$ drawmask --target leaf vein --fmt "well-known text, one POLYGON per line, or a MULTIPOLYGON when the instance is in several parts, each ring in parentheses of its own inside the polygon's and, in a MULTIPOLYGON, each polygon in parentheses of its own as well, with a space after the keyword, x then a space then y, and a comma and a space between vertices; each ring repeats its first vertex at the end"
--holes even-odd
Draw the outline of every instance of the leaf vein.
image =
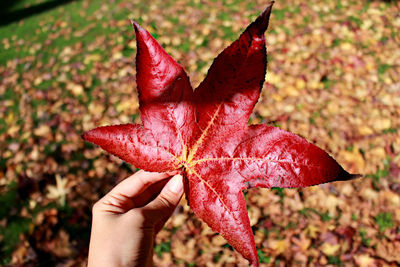
POLYGON ((202 178, 200 174, 197 173, 194 169, 187 166, 188 171, 194 173, 196 177, 197 176, 199 180, 205 184, 216 196, 220 201, 224 207, 228 212, 229 214, 235 218, 231 212, 231 211, 228 207, 223 199, 218 193, 206 180, 202 178))
POLYGON ((209 122, 207 126, 202 132, 201 136, 199 138, 190 150, 191 150, 189 158, 189 161, 191 161, 194 157, 196 154, 199 147, 202 143, 208 132, 211 126, 214 125, 214 122, 218 115, 220 111, 221 107, 223 103, 220 103, 217 108, 213 116, 209 122))
POLYGON ((190 167, 192 167, 200 163, 210 161, 263 161, 270 162, 283 163, 287 163, 299 165, 313 167, 322 169, 321 168, 323 167, 316 165, 312 165, 304 163, 287 161, 283 160, 276 160, 261 158, 234 158, 225 157, 221 158, 205 158, 198 160, 193 161, 191 162, 190 167))
MULTIPOLYGON (((141 145, 153 148, 159 149, 167 153, 168 154, 170 154, 174 160, 178 162, 179 163, 175 165, 179 165, 180 161, 178 156, 177 156, 173 153, 167 150, 167 148, 159 146, 155 147, 152 145, 144 143, 141 143, 141 145)), ((150 131, 151 136, 152 134, 153 139, 155 139, 155 137, 153 133, 153 132, 150 131)), ((133 141, 131 140, 130 140, 131 142, 133 141)))

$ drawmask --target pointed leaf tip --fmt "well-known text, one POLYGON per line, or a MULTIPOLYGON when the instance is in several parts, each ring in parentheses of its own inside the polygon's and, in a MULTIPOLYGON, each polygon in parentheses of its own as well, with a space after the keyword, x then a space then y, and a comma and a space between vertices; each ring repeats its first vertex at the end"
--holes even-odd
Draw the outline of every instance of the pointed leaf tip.
POLYGON ((92 142, 91 137, 94 135, 92 134, 94 129, 87 131, 81 134, 81 138, 85 141, 90 142, 92 142))
POLYGON ((135 30, 135 32, 137 32, 142 29, 143 29, 137 22, 132 19, 130 19, 130 21, 135 30))
POLYGON ((343 174, 336 180, 341 181, 347 181, 356 179, 361 178, 364 176, 360 174, 351 174, 345 171, 342 171, 345 173, 343 174))
POLYGON ((274 1, 271 1, 261 14, 258 17, 255 21, 252 25, 250 25, 255 27, 257 31, 256 33, 259 35, 263 34, 267 29, 269 24, 270 14, 271 16, 272 7, 274 3, 274 1))

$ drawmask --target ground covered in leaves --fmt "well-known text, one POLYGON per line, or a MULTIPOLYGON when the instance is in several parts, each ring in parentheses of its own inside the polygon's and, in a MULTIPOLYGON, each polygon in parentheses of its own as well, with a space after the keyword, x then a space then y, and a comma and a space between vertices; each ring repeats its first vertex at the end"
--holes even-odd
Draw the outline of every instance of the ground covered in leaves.
MULTIPOLYGON (((91 219, 91 206, 118 182, 137 170, 80 139, 83 132, 100 125, 139 122, 134 63, 136 45, 129 18, 133 18, 152 33, 168 52, 186 68, 195 87, 202 80, 214 57, 240 33, 265 7, 265 1, 209 1, 191 0, 123 1, 82 0, 63 5, 0 27, 0 265, 39 264, 84 265, 86 261, 91 219)), ((253 189, 245 192, 261 264, 276 266, 399 266, 400 259, 400 4, 395 1, 318 0, 306 1, 278 0, 275 4, 267 36, 268 50, 268 70, 262 96, 249 123, 269 123, 304 136, 333 155, 349 172, 365 174, 364 178, 349 182, 340 182, 303 189, 253 189)), ((247 262, 220 237, 193 215, 183 199, 175 214, 158 236, 154 259, 157 266, 246 266, 247 262)), ((38 0, 25 0, 10 8, 10 12, 45 2, 38 0)))

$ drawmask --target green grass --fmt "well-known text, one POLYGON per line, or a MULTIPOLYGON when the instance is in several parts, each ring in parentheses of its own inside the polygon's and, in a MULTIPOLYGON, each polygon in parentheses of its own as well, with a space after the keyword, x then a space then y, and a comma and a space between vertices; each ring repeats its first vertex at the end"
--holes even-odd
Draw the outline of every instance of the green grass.
POLYGON ((259 262, 262 263, 270 263, 270 257, 265 255, 265 254, 262 250, 258 249, 257 248, 257 253, 259 258, 259 262))
POLYGON ((3 239, 0 243, 0 265, 9 264, 11 259, 11 255, 15 247, 19 243, 20 239, 19 238, 21 234, 27 233, 32 222, 30 219, 19 217, 8 217, 9 222, 6 227, 0 227, 0 234, 3 239))
POLYGON ((367 233, 365 229, 361 229, 359 235, 360 233, 360 236, 362 240, 362 244, 367 247, 371 246, 370 245, 371 239, 366 237, 367 233))
POLYGON ((275 19, 279 20, 283 20, 285 18, 286 14, 289 11, 285 9, 276 9, 276 8, 272 10, 272 13, 275 18, 275 19))
POLYGON ((331 221, 329 220, 335 219, 330 216, 329 212, 325 212, 325 213, 320 212, 315 209, 311 208, 304 208, 298 211, 302 216, 309 217, 311 212, 312 213, 313 213, 319 216, 323 222, 331 221))
POLYGON ((157 257, 161 257, 163 253, 167 253, 171 251, 171 242, 165 242, 163 243, 157 244, 154 248, 154 252, 159 256, 157 257))
MULTIPOLYGON (((115 11, 110 6, 110 11, 98 21, 93 19, 94 14, 101 6, 104 2, 100 0, 93 0, 87 8, 83 7, 83 1, 72 2, 37 15, 32 16, 6 26, 0 27, 0 40, 7 39, 12 45, 7 49, 3 48, 1 43, 0 64, 4 65, 8 60, 25 57, 33 53, 36 57, 36 61, 46 63, 55 51, 59 53, 64 47, 73 45, 80 41, 85 47, 94 41, 96 37, 103 35, 107 36, 111 34, 123 31, 128 29, 121 29, 117 27, 103 27, 102 23, 111 19, 120 20, 129 18, 129 9, 115 11), (72 29, 71 34, 60 35, 49 42, 48 35, 59 32, 64 26, 72 29), (75 34, 90 25, 91 27, 89 31, 81 36, 75 34), (42 47, 39 52, 32 50, 33 44, 41 44, 42 47), (24 40, 23 44, 19 46, 15 44, 17 40, 24 40), (58 25, 66 22, 66 26, 58 25)), ((36 1, 25 0, 19 3, 33 3, 36 1)), ((117 0, 115 5, 122 0, 117 0)))
POLYGON ((354 16, 350 16, 349 15, 348 20, 356 24, 358 28, 359 27, 362 25, 362 22, 360 18, 354 16))
POLYGON ((16 246, 19 242, 19 238, 21 234, 26 233, 29 229, 30 224, 32 223, 32 219, 22 217, 16 212, 26 205, 25 201, 21 201, 18 197, 17 184, 13 183, 8 186, 7 191, 0 195, 0 220, 6 220, 7 224, 4 226, 0 226, 0 236, 2 237, 0 243, 0 265, 8 264, 11 259, 11 254, 16 246))
POLYGON ((379 229, 381 232, 385 230, 393 227, 394 225, 393 217, 392 213, 388 212, 381 212, 375 217, 375 221, 379 227, 379 229))
POLYGON ((327 257, 328 263, 328 264, 337 265, 335 266, 340 266, 342 265, 342 261, 341 261, 339 256, 329 256, 327 257))
POLYGON ((389 69, 391 68, 391 65, 387 64, 380 64, 378 67, 378 74, 382 75, 383 74, 389 69))
POLYGON ((373 187, 376 189, 379 189, 379 184, 381 179, 390 175, 390 169, 389 171, 390 165, 390 156, 383 161, 384 167, 383 169, 378 169, 376 173, 367 175, 366 177, 372 178, 373 183, 373 187))

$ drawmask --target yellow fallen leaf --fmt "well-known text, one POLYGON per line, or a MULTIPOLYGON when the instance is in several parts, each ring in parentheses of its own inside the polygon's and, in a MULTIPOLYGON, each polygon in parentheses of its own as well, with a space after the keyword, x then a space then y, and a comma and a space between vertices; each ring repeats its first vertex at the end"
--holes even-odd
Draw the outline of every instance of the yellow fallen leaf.
POLYGON ((251 208, 248 213, 249 213, 250 225, 253 226, 257 224, 261 216, 261 212, 259 208, 255 207, 251 207, 251 208))
POLYGON ((71 91, 72 94, 76 96, 83 94, 84 90, 83 86, 79 84, 72 83, 68 83, 66 87, 69 91, 71 91))
POLYGON ((14 125, 10 127, 7 129, 7 134, 8 134, 12 136, 18 132, 19 131, 19 127, 18 125, 14 125))
POLYGON ((298 88, 297 88, 294 86, 289 85, 289 86, 286 87, 285 92, 288 96, 296 97, 299 96, 300 93, 299 92, 298 88))
POLYGON ((132 49, 136 49, 136 41, 133 40, 128 43, 128 47, 132 49))
POLYGON ((295 244, 303 251, 307 251, 307 250, 311 244, 311 239, 306 238, 303 232, 300 236, 300 238, 293 238, 292 241, 295 244))
POLYGON ((362 173, 363 170, 365 170, 365 161, 362 155, 357 147, 354 147, 353 151, 340 151, 339 156, 339 158, 342 158, 344 162, 347 162, 349 167, 351 167, 347 170, 354 173, 362 173))
POLYGON ((273 249, 274 250, 279 254, 283 253, 287 248, 287 242, 284 238, 283 240, 272 240, 269 244, 269 248, 273 249))
POLYGON ((391 119, 387 118, 383 118, 379 119, 375 119, 374 122, 373 126, 376 131, 382 131, 386 129, 391 128, 391 119))
POLYGON ((330 256, 334 255, 338 252, 340 248, 340 244, 335 244, 333 245, 329 243, 324 243, 321 248, 322 251, 325 255, 330 256))
POLYGON ((15 116, 13 112, 10 112, 5 119, 6 124, 8 125, 12 124, 13 120, 14 122, 15 116))
POLYGON ((112 58, 115 60, 118 60, 122 58, 123 56, 124 55, 120 52, 115 52, 117 53, 113 54, 112 58))
POLYGON ((318 231, 319 233, 319 228, 318 228, 315 226, 311 224, 310 225, 309 224, 305 230, 306 234, 310 237, 312 238, 316 238, 317 236, 318 231))
POLYGON ((362 190, 361 194, 360 194, 364 199, 372 201, 376 203, 378 201, 378 197, 379 195, 375 190, 368 188, 364 188, 366 189, 362 190))
POLYGON ((102 114, 104 110, 104 106, 100 104, 97 104, 93 102, 89 104, 89 110, 91 114, 96 115, 100 115, 102 114))
POLYGON ((36 86, 42 83, 42 79, 40 76, 38 77, 34 80, 34 85, 36 86))
POLYGON ((370 135, 374 133, 371 127, 370 127, 366 125, 362 125, 358 127, 358 132, 362 135, 370 135))
POLYGON ((48 191, 47 196, 50 199, 54 199, 58 200, 60 205, 63 206, 65 205, 66 197, 70 190, 71 189, 67 188, 67 182, 68 182, 66 178, 63 179, 58 173, 55 178, 56 178, 56 185, 49 185, 47 188, 48 191))
POLYGON ((86 65, 90 63, 91 62, 97 62, 101 60, 102 59, 101 55, 97 54, 89 54, 91 55, 87 55, 84 59, 84 64, 86 65))
POLYGON ((400 196, 397 194, 389 190, 387 191, 381 192, 386 200, 394 205, 398 207, 400 207, 400 196))
POLYGON ((296 87, 301 90, 303 90, 306 86, 306 84, 304 80, 302 79, 297 79, 296 82, 296 87))
POLYGON ((357 265, 357 266, 364 267, 374 267, 376 266, 375 262, 376 261, 367 254, 363 254, 365 255, 358 255, 354 256, 355 261, 357 265))
POLYGON ((39 127, 34 130, 34 134, 37 136, 39 136, 43 137, 47 135, 51 132, 51 128, 47 125, 43 124, 42 123, 39 127))
POLYGON ((71 47, 68 46, 66 47, 61 51, 60 56, 63 57, 70 55, 72 52, 73 51, 71 47))
POLYGON ((280 83, 282 79, 281 76, 278 75, 274 73, 270 72, 268 72, 266 78, 267 81, 272 84, 276 85, 280 83))
POLYGON ((346 42, 344 44, 343 42, 340 46, 341 49, 347 51, 352 49, 353 47, 354 46, 350 43, 346 42))

